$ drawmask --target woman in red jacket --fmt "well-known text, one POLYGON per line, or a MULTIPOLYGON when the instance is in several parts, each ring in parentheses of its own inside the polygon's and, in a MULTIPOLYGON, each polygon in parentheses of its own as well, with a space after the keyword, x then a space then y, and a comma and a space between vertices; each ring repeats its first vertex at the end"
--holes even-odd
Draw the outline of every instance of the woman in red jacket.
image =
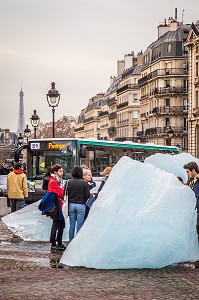
POLYGON ((61 165, 57 164, 56 164, 52 166, 51 171, 51 175, 48 186, 48 192, 52 192, 56 194, 57 195, 57 199, 56 203, 58 210, 58 216, 55 220, 54 218, 51 230, 50 241, 51 245, 51 249, 64 250, 67 248, 62 244, 63 231, 65 227, 65 221, 64 217, 62 213, 62 201, 64 197, 64 183, 62 178, 63 174, 63 170, 61 165))

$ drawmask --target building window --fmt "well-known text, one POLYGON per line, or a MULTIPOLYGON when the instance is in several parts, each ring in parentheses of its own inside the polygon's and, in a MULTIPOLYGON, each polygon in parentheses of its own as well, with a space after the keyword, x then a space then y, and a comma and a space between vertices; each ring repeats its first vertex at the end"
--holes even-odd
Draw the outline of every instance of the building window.
POLYGON ((169 118, 165 118, 165 127, 169 127, 170 125, 170 119, 169 118))
POLYGON ((196 108, 198 108, 199 106, 198 91, 198 89, 195 94, 196 98, 196 108))
POLYGON ((198 76, 198 62, 196 62, 196 69, 195 72, 197 78, 198 76))
POLYGON ((138 111, 133 111, 133 119, 137 119, 138 117, 138 111))
POLYGON ((167 98, 165 100, 165 106, 167 107, 168 106, 169 108, 170 104, 170 100, 171 99, 167 98))
POLYGON ((168 88, 170 87, 170 80, 165 80, 164 83, 165 83, 165 87, 168 88))
POLYGON ((167 52, 170 53, 171 51, 171 44, 170 42, 167 46, 167 52))
POLYGON ((183 109, 184 111, 188 111, 188 99, 186 98, 184 99, 183 100, 183 109))

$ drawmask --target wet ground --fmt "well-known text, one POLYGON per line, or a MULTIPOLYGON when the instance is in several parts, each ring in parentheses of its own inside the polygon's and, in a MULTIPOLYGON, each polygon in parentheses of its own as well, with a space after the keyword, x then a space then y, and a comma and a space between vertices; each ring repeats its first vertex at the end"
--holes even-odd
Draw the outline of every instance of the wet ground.
POLYGON ((199 300, 199 268, 195 268, 195 264, 182 264, 177 266, 173 266, 157 270, 144 269, 140 270, 100 270, 81 268, 69 268, 62 266, 59 262, 63 252, 51 252, 49 243, 24 242, 19 238, 12 234, 5 224, 0 221, 0 299, 54 299, 58 300, 65 299, 122 299, 150 300, 163 299, 195 299, 199 300))

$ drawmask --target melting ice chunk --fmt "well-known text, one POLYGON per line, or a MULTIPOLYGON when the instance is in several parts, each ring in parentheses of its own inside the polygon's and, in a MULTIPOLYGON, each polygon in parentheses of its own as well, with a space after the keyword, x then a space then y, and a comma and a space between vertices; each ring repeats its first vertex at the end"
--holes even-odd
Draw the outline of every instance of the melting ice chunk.
POLYGON ((131 268, 160 268, 175 263, 190 261, 194 261, 199 259, 199 251, 196 230, 196 213, 195 208, 196 200, 193 191, 187 186, 182 185, 174 175, 161 170, 150 164, 144 164, 133 160, 127 157, 122 157, 119 162, 115 165, 105 185, 91 209, 88 217, 84 225, 65 251, 61 259, 61 263, 71 266, 84 266, 89 268, 108 269, 131 268))

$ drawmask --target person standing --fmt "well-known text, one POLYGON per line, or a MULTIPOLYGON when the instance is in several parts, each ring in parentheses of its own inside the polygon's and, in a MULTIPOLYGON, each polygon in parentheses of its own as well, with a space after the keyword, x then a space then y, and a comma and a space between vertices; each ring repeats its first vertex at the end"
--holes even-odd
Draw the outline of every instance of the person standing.
MULTIPOLYGON (((96 186, 96 184, 93 180, 91 170, 87 168, 88 169, 84 168, 83 171, 83 176, 84 180, 88 183, 89 189, 90 190, 96 186)), ((95 195, 91 194, 90 193, 90 197, 87 200, 85 210, 85 214, 84 221, 85 221, 89 213, 90 209, 92 205, 95 200, 95 195)))
POLYGON ((46 173, 44 175, 43 179, 42 188, 43 190, 47 190, 48 188, 48 184, 50 179, 51 173, 51 167, 49 167, 48 169, 47 167, 46 173))
POLYGON ((65 245, 63 245, 62 241, 63 233, 65 226, 65 221, 64 217, 62 213, 62 203, 64 196, 64 183, 62 178, 63 174, 63 169, 61 165, 57 164, 56 164, 52 166, 51 170, 51 174, 49 182, 47 191, 56 194, 56 205, 58 209, 58 216, 55 220, 54 218, 53 221, 51 229, 50 240, 51 246, 51 250, 64 250, 66 249, 65 245))
POLYGON ((109 176, 112 170, 112 167, 108 167, 110 166, 106 167, 102 173, 102 174, 104 177, 102 180, 101 184, 100 185, 97 193, 95 197, 96 200, 98 196, 100 191, 101 191, 109 176))
POLYGON ((7 189, 8 197, 10 200, 11 213, 17 211, 21 209, 25 206, 25 200, 28 196, 28 189, 27 178, 23 171, 23 167, 21 163, 15 163, 13 172, 9 173, 7 176, 7 189))
POLYGON ((189 185, 194 192, 195 194, 196 200, 197 218, 197 223, 196 230, 197 228, 198 240, 199 238, 199 170, 198 166, 196 162, 190 162, 184 165, 184 170, 185 168, 189 179, 190 180, 189 185))
POLYGON ((6 162, 5 161, 0 169, 0 175, 8 175, 10 172, 9 164, 6 162))
POLYGON ((83 178, 83 171, 81 167, 79 166, 75 166, 72 171, 71 176, 72 174, 72 180, 71 178, 68 182, 67 191, 68 195, 69 213, 69 241, 70 241, 74 238, 75 232, 75 227, 76 229, 76 233, 79 231, 82 226, 84 221, 85 211, 85 205, 87 200, 90 196, 90 193, 88 184, 83 178))

